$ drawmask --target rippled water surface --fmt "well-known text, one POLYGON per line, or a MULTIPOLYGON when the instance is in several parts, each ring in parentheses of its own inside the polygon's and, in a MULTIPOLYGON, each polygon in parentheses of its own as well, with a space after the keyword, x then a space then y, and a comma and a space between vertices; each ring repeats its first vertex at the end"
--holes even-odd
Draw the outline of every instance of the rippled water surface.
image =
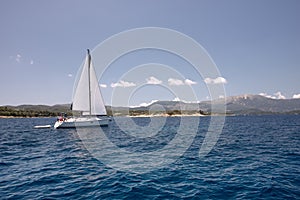
MULTIPOLYGON (((200 146, 207 130, 210 118, 206 117, 201 118, 197 135, 188 150, 174 163, 147 173, 141 174, 119 171, 106 166, 92 156, 83 144, 75 130, 33 129, 33 125, 54 124, 55 118, 33 119, 0 119, 0 198, 5 199, 158 199, 294 199, 300 199, 300 116, 240 116, 236 117, 227 117, 223 131, 217 143, 209 154, 201 160, 198 156, 200 146)), ((130 151, 140 152, 151 151, 164 147, 175 137, 180 118, 173 117, 166 119, 166 124, 158 134, 146 139, 136 138, 121 131, 114 121, 106 128, 107 137, 120 148, 130 151)), ((147 126, 150 118, 134 118, 135 123, 140 126, 147 126)), ((196 119, 193 117, 189 117, 191 121, 196 119)))

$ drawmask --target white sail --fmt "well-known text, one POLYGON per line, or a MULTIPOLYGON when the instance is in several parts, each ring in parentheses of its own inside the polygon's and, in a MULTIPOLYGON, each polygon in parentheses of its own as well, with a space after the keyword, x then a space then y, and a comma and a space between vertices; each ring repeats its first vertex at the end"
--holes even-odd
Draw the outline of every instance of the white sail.
POLYGON ((83 66, 81 74, 77 83, 77 85, 73 98, 73 103, 72 110, 78 111, 89 112, 89 100, 88 95, 89 97, 89 93, 88 86, 89 88, 88 73, 89 62, 88 60, 89 58, 87 54, 85 62, 83 66))
POLYGON ((73 99, 73 103, 72 110, 77 111, 81 111, 83 115, 107 115, 105 107, 100 91, 97 77, 95 71, 93 67, 89 53, 88 53, 82 70, 81 75, 77 84, 73 99))
POLYGON ((90 66, 90 78, 91 96, 91 114, 94 115, 107 115, 106 109, 104 104, 102 96, 100 92, 100 89, 98 81, 95 70, 91 61, 90 66))

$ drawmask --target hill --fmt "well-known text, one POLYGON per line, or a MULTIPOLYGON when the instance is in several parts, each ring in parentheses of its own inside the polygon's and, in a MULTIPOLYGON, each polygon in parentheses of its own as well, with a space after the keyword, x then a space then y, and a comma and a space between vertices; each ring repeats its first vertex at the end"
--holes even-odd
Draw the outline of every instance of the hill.
MULTIPOLYGON (((171 110, 176 110, 194 112, 198 111, 203 113, 207 113, 211 114, 212 110, 211 109, 212 105, 217 108, 225 103, 226 107, 226 113, 236 115, 244 115, 267 114, 300 114, 300 99, 273 99, 258 95, 240 95, 238 96, 232 96, 225 99, 219 99, 211 101, 205 101, 198 103, 186 103, 178 101, 158 101, 148 106, 146 109, 153 109, 170 111, 171 110)), ((225 114, 220 112, 221 113, 213 113, 216 114, 225 114)))
POLYGON ((158 101, 153 103, 146 107, 124 108, 126 107, 112 107, 113 112, 120 114, 125 114, 127 109, 127 115, 129 110, 130 115, 149 114, 158 114, 162 113, 171 114, 202 114, 206 115, 213 114, 224 114, 222 110, 212 113, 212 105, 216 108, 221 107, 222 104, 225 104, 226 108, 226 114, 235 115, 254 115, 277 114, 300 114, 300 99, 273 99, 258 95, 241 95, 229 97, 225 99, 219 99, 211 101, 203 101, 199 103, 187 103, 180 101, 158 101))
POLYGON ((258 95, 240 95, 242 96, 228 97, 226 100, 227 112, 231 112, 237 114, 247 113, 250 114, 268 114, 270 113, 277 114, 296 113, 300 111, 300 99, 273 99, 258 95))
MULTIPOLYGON (((226 114, 235 115, 251 115, 274 114, 300 114, 300 99, 273 99, 258 95, 241 95, 225 98, 227 99, 219 99, 211 101, 205 101, 198 103, 187 103, 179 101, 157 101, 146 107, 136 107, 132 108, 124 107, 116 107, 106 106, 108 115, 112 115, 116 116, 121 115, 139 115, 160 114, 175 115, 185 114, 189 115, 196 114, 208 115, 213 114, 225 114, 221 112, 213 113, 211 109, 212 105, 215 107, 221 106, 225 101, 226 109, 226 114)), ((62 112, 72 115, 70 108, 70 104, 61 104, 52 106, 42 105, 30 105, 8 106, 0 106, 0 116, 27 117, 50 117, 59 115, 62 112)))
POLYGON ((70 109, 70 104, 62 104, 58 105, 51 106, 45 105, 29 105, 9 106, 0 106, 0 116, 4 116, 21 117, 52 117, 57 116, 62 112, 64 112, 70 115, 72 115, 72 113, 70 109))

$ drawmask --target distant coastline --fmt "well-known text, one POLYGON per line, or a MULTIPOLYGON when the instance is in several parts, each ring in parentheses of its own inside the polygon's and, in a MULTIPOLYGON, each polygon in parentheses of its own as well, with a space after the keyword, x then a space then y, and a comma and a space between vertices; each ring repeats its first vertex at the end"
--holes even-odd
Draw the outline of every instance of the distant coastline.
MULTIPOLYGON (((190 103, 179 101, 157 101, 147 106, 133 107, 120 107, 106 106, 107 114, 111 116, 146 117, 157 117, 180 116, 207 116, 226 115, 228 116, 245 115, 300 115, 300 99, 273 99, 258 95, 240 95, 238 96, 227 97, 226 99, 220 99, 209 101, 205 101, 198 103, 190 103), (226 111, 221 109, 212 111, 212 106, 216 108, 224 108, 224 103, 226 107, 226 111), (153 109, 154 108, 161 108, 159 109, 153 109)), ((65 113, 69 116, 74 115, 70 109, 70 104, 60 104, 51 106, 45 105, 30 105, 8 106, 0 106, 0 118, 22 118, 45 117, 55 117, 60 115, 60 113, 65 113)))
POLYGON ((52 117, 42 116, 36 117, 24 116, 26 117, 20 116, 0 116, 0 119, 4 119, 19 118, 54 118, 52 117))

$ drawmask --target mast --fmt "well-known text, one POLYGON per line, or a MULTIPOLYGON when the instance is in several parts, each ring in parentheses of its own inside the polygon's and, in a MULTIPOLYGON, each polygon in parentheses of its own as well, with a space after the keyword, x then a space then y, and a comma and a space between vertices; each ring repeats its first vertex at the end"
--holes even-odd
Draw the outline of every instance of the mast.
POLYGON ((89 91, 89 115, 91 115, 91 87, 90 74, 90 70, 91 58, 89 49, 87 49, 88 57, 88 85, 89 89, 88 87, 89 91))

